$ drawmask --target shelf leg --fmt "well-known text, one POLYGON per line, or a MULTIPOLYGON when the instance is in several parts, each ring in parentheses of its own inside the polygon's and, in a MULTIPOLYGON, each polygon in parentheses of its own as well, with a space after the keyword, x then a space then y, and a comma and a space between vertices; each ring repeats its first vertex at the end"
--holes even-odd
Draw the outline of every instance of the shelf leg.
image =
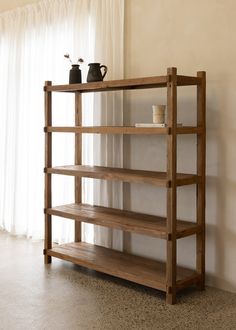
MULTIPOLYGON (((82 97, 80 92, 76 92, 75 95, 75 126, 81 126, 82 124, 82 97)), ((75 136, 75 165, 81 165, 82 163, 82 134, 80 133, 76 133, 75 136)), ((75 203, 81 203, 82 193, 81 189, 82 189, 82 181, 80 177, 75 177, 75 203)), ((75 231, 75 235, 74 239, 76 243, 81 241, 82 230, 82 223, 77 221, 75 221, 75 225, 74 227, 75 231)))
POLYGON ((167 124, 170 129, 171 127, 171 134, 167 138, 167 177, 168 181, 167 194, 167 235, 168 233, 167 247, 166 279, 167 292, 166 295, 166 302, 173 305, 176 301, 176 274, 177 262, 176 239, 176 197, 176 179, 177 159, 176 154, 177 142, 176 138, 177 120, 177 72, 176 68, 169 68, 167 71, 168 78, 167 91, 167 124))
POLYGON ((176 291, 174 294, 174 292, 172 293, 167 293, 166 296, 166 303, 172 305, 176 304, 176 291))
POLYGON ((201 78, 201 84, 197 86, 197 126, 203 128, 203 133, 197 136, 197 174, 201 179, 196 188, 197 190, 197 214, 196 216, 197 220, 197 224, 201 226, 201 233, 197 234, 196 245, 196 266, 197 272, 201 275, 201 279, 197 286, 202 291, 205 287, 205 173, 206 141, 206 117, 205 113, 206 101, 206 72, 198 72, 196 76, 201 78))
POLYGON ((47 255, 47 250, 52 248, 52 244, 51 237, 52 233, 51 232, 52 227, 51 224, 51 216, 46 214, 45 215, 45 233, 44 250, 44 263, 46 264, 50 264, 51 262, 51 256, 47 255))
MULTIPOLYGON (((45 187, 44 196, 45 218, 45 226, 44 249, 44 263, 46 264, 51 263, 51 257, 47 255, 47 251, 52 248, 52 230, 51 215, 46 214, 46 210, 51 207, 51 199, 52 201, 51 195, 52 191, 51 190, 51 174, 45 173, 45 187)), ((52 167, 52 133, 48 132, 45 132, 45 169, 52 167)), ((45 127, 52 126, 52 99, 51 92, 45 91, 44 97, 45 105, 45 127)), ((51 81, 46 81, 44 86, 49 86, 52 84, 51 81)))

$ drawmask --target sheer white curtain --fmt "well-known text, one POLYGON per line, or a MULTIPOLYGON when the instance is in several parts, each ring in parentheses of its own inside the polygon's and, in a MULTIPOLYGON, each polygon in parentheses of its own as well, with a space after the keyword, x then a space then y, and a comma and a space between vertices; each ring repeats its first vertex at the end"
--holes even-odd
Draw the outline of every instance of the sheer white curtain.
MULTIPOLYGON (((123 68, 119 65, 123 58, 123 12, 124 0, 47 0, 15 10, 0 15, 0 107, 1 111, 0 126, 0 227, 14 234, 37 238, 43 237, 43 190, 44 142, 43 127, 44 123, 43 98, 43 85, 45 80, 52 80, 54 84, 67 83, 69 66, 63 57, 65 52, 69 52, 73 58, 82 57, 88 62, 102 60, 110 69, 106 79, 121 78, 123 74, 123 68), (120 13, 119 18, 112 21, 116 13, 120 13), (121 58, 116 58, 115 54, 121 54, 121 58)), ((73 125, 73 95, 59 95, 53 96, 53 125, 73 125)), ((54 151, 53 158, 53 165, 69 164, 73 163, 73 134, 61 135, 54 133, 53 140, 54 151)), ((54 176, 53 205, 73 202, 73 178, 54 176)), ((53 224, 54 241, 67 241, 73 234, 73 222, 59 219, 54 219, 53 224)), ((83 120, 85 125, 92 125, 95 119, 96 107, 95 99, 101 104, 101 96, 86 95, 83 100, 85 107, 83 114, 83 120)), ((97 141, 90 136, 83 138, 84 147, 83 162, 91 165, 94 161, 93 144, 97 141)), ((84 180, 84 201, 92 203, 94 184, 91 180, 84 180)), ((92 240, 94 236, 92 226, 85 226, 85 238, 92 240)), ((86 79, 87 69, 86 64, 83 69, 83 79, 86 79)), ((112 95, 111 102, 117 102, 112 95)), ((122 117, 122 110, 119 106, 119 113, 122 117)))
MULTIPOLYGON (((92 9, 92 15, 94 19, 94 30, 96 55, 101 62, 108 65, 109 75, 109 79, 122 79, 124 72, 124 51, 123 46, 124 26, 123 22, 124 18, 124 8, 122 3, 118 7, 115 1, 111 2, 108 0, 100 2, 96 2, 92 9), (101 22, 100 11, 106 19, 101 22), (101 43, 104 47, 99 47, 101 43)), ((118 126, 123 124, 123 92, 110 92, 99 95, 95 94, 94 103, 95 110, 94 113, 94 122, 101 125, 118 126)), ((113 167, 123 167, 123 137, 119 135, 101 135, 94 137, 94 163, 97 165, 113 167)), ((123 208, 123 193, 122 183, 102 180, 94 182, 94 200, 95 204, 117 208, 123 208)), ((123 236, 122 231, 95 226, 95 243, 104 246, 117 249, 122 250, 123 246, 123 236)))

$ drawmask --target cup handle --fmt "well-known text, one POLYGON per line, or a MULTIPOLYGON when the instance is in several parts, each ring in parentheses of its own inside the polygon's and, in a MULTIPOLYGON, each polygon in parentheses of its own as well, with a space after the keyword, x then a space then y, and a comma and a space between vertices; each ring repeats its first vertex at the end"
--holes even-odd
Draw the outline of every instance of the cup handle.
POLYGON ((102 80, 104 78, 108 70, 107 66, 103 65, 102 66, 101 64, 100 69, 103 68, 104 68, 104 74, 102 76, 102 80))

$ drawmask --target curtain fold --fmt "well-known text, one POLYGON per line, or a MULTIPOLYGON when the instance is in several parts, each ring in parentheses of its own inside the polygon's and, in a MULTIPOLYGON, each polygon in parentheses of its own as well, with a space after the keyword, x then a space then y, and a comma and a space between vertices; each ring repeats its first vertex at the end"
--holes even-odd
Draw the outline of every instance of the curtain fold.
MULTIPOLYGON (((1 14, 0 19, 0 105, 1 112, 0 129, 0 227, 14 234, 37 238, 43 238, 43 194, 44 140, 43 129, 44 123, 43 86, 45 80, 52 80, 54 84, 63 84, 68 82, 68 74, 70 67, 63 56, 67 51, 75 61, 79 57, 85 58, 86 63, 83 68, 83 81, 86 81, 87 67, 88 62, 100 61, 107 65, 109 72, 106 79, 118 79, 123 77, 123 39, 123 20, 124 0, 46 0, 1 14)), ((104 98, 101 94, 83 95, 83 123, 90 126, 98 120, 99 124, 103 123, 118 124, 122 123, 122 95, 111 95, 104 98)), ((107 164, 122 166, 122 143, 114 137, 100 137, 96 138, 88 135, 83 137, 84 152, 83 157, 83 163, 90 164, 104 161, 104 157, 112 155, 110 160, 107 164), (98 141, 102 150, 106 149, 105 154, 96 160, 98 141), (119 147, 118 160, 114 150, 119 147)), ((55 95, 53 99, 53 126, 72 126, 74 118, 74 101, 72 95, 55 95)), ((72 164, 74 160, 73 156, 74 140, 72 134, 54 134, 53 139, 53 165, 72 164)), ((73 202, 73 178, 53 176, 53 205, 73 202)), ((102 183, 96 184, 91 180, 83 179, 84 202, 94 203, 95 189, 103 190, 103 197, 109 201, 110 196, 121 201, 122 192, 121 187, 104 188, 102 183)), ((53 236, 54 241, 62 242, 70 240, 73 236, 73 222, 56 218, 53 222, 53 236)), ((96 233, 91 226, 84 225, 84 238, 88 240, 95 240, 96 233)), ((114 235, 109 232, 105 235, 114 235)), ((114 202, 108 202, 112 206, 114 202)), ((118 207, 123 205, 119 202, 118 207)))
MULTIPOLYGON (((122 79, 124 76, 124 47, 123 43, 124 27, 124 2, 120 1, 119 7, 115 1, 104 0, 101 4, 100 0, 92 0, 91 13, 93 18, 95 33, 94 61, 97 57, 101 63, 108 65, 108 70, 107 79, 122 79)), ((102 93, 94 95, 94 122, 100 125, 107 126, 119 126, 123 125, 123 92, 116 92, 102 93)), ((94 137, 94 163, 97 165, 112 167, 123 167, 123 137, 120 135, 101 135, 94 137)), ((102 180, 94 182, 94 203, 100 205, 123 209, 123 186, 121 182, 115 182, 102 180)), ((123 236, 122 231, 95 226, 95 243, 104 246, 117 249, 122 250, 123 246, 123 236)))

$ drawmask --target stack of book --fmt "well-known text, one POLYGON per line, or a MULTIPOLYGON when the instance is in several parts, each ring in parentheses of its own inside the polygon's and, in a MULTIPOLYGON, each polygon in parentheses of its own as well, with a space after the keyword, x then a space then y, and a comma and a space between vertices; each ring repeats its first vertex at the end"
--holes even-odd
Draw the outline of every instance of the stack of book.
MULTIPOLYGON (((165 123, 160 124, 154 123, 137 123, 136 122, 135 127, 157 127, 161 128, 163 127, 167 127, 167 124, 165 123)), ((178 127, 182 126, 182 123, 178 123, 177 125, 178 127)))

